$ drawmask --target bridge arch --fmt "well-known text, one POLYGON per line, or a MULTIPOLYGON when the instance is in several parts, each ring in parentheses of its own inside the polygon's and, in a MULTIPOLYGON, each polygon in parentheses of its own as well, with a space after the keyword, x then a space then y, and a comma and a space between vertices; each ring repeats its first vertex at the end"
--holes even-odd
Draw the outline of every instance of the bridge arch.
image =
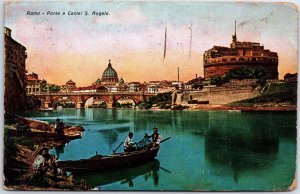
POLYGON ((60 96, 56 97, 52 102, 51 101, 52 107, 56 108, 59 102, 59 101, 64 100, 68 100, 74 102, 75 108, 77 103, 77 102, 73 97, 69 96, 60 96))
POLYGON ((107 107, 109 103, 107 99, 101 96, 88 96, 83 100, 83 104, 85 108, 86 107, 86 103, 91 99, 94 98, 102 100, 104 103, 105 101, 105 103, 107 107))
POLYGON ((123 99, 129 99, 133 100, 135 106, 136 105, 141 101, 138 99, 137 99, 133 96, 127 96, 123 95, 121 96, 116 98, 115 101, 116 102, 123 99))

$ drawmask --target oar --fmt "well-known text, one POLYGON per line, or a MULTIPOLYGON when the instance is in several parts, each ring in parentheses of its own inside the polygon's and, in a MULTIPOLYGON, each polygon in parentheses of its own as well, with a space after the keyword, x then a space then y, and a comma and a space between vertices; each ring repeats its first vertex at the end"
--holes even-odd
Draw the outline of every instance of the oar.
POLYGON ((172 174, 173 173, 165 168, 161 167, 160 167, 159 168, 168 173, 172 174))
POLYGON ((113 149, 113 153, 115 153, 123 143, 122 141, 114 151, 113 149))
POLYGON ((169 137, 165 139, 161 141, 159 142, 162 143, 170 139, 172 137, 169 137))

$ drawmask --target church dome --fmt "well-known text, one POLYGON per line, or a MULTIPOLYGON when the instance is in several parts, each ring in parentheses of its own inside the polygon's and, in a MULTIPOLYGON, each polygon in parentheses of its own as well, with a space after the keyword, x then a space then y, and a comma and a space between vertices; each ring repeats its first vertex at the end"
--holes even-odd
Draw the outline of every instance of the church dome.
POLYGON ((121 77, 120 81, 119 79, 119 84, 124 84, 125 82, 123 78, 121 77))
POLYGON ((102 79, 101 80, 103 85, 114 85, 118 83, 119 81, 117 73, 112 67, 110 60, 109 61, 108 66, 104 71, 102 75, 102 79))
POLYGON ((111 64, 109 59, 109 63, 108 66, 104 71, 102 75, 102 78, 118 78, 117 72, 113 69, 111 64))
POLYGON ((66 82, 66 85, 75 85, 77 83, 73 82, 70 78, 70 80, 66 82))

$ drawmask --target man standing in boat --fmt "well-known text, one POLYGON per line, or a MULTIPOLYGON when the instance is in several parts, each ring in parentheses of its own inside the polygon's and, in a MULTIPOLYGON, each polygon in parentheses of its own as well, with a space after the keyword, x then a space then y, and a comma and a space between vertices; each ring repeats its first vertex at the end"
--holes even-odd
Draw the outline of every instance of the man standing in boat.
POLYGON ((133 137, 133 133, 131 132, 130 131, 127 137, 124 142, 124 151, 127 152, 135 151, 136 150, 135 143, 132 142, 133 137))
POLYGON ((159 146, 160 142, 162 137, 161 136, 158 132, 158 128, 156 127, 154 127, 153 130, 153 134, 149 136, 148 137, 148 138, 152 138, 152 147, 156 147, 159 146))

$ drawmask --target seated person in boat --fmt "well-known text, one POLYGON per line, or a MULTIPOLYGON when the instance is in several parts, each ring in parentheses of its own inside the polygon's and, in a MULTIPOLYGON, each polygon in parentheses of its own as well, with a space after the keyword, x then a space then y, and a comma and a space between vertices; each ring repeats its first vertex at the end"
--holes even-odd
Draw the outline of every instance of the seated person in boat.
POLYGON ((63 138, 64 136, 64 130, 65 124, 63 122, 62 123, 58 117, 56 120, 55 127, 55 131, 58 136, 58 137, 63 138))
POLYGON ((148 134, 146 132, 143 138, 143 139, 136 143, 136 150, 148 149, 148 148, 152 147, 152 142, 153 141, 149 140, 148 134))
POLYGON ((135 151, 136 150, 135 143, 132 142, 133 137, 133 133, 131 132, 130 131, 127 137, 124 142, 124 151, 127 152, 135 151))
POLYGON ((162 137, 161 136, 158 132, 158 128, 156 127, 154 127, 153 130, 153 134, 149 136, 148 137, 148 138, 152 138, 152 147, 156 147, 159 146, 160 142, 162 137))

